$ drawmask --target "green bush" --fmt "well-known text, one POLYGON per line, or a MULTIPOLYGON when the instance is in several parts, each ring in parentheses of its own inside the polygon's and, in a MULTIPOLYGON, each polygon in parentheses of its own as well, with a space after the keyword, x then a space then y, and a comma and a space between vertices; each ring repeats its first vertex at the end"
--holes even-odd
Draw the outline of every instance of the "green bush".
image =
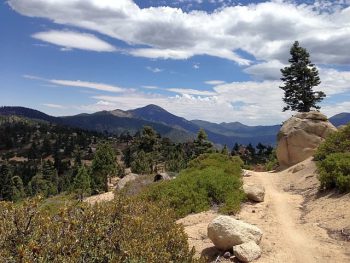
POLYGON ((348 152, 346 153, 333 153, 329 155, 323 160, 318 163, 319 177, 321 184, 321 189, 338 188, 341 192, 345 192, 350 191, 350 153, 348 152))
POLYGON ((171 211, 165 208, 158 207, 151 203, 141 202, 125 197, 120 197, 111 202, 93 206, 81 204, 74 206, 64 206, 60 211, 53 215, 40 208, 41 202, 31 200, 16 204, 0 201, 0 262, 95 262, 185 262, 198 262, 193 257, 193 251, 189 251, 186 235, 182 226, 176 224, 171 211))
POLYGON ((241 201, 244 199, 244 194, 241 188, 242 184, 241 175, 241 170, 242 160, 217 153, 212 154, 204 154, 193 160, 188 164, 188 168, 182 171, 174 180, 161 182, 151 186, 144 192, 143 197, 151 201, 162 202, 174 209, 177 217, 182 217, 191 213, 195 213, 207 210, 213 205, 219 205, 220 212, 232 214, 239 210, 241 201))
POLYGON ((317 161, 317 165, 319 174, 319 178, 321 185, 321 189, 330 189, 334 188, 338 189, 342 192, 350 192, 350 124, 337 131, 329 135, 325 141, 320 145, 315 155, 315 160, 317 161))
POLYGON ((350 152, 350 124, 347 125, 336 132, 330 134, 324 142, 318 147, 317 151, 314 156, 316 161, 320 161, 325 159, 329 154, 341 152, 350 152))

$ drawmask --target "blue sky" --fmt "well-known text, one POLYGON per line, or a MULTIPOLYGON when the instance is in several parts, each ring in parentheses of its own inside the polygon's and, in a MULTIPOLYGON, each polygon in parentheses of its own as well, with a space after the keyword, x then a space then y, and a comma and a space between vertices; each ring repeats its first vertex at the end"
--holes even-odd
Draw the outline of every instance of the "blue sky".
POLYGON ((176 1, 148 0, 10 0, 2 3, 0 7, 0 32, 2 37, 0 43, 0 105, 19 105, 38 109, 53 115, 67 115, 104 110, 137 108, 151 103, 156 104, 177 115, 190 119, 201 119, 216 122, 239 121, 250 125, 279 123, 293 113, 281 113, 283 105, 279 69, 287 64, 291 44, 297 40, 310 51, 311 57, 319 69, 322 83, 317 89, 325 91, 328 96, 322 104, 322 111, 330 116, 350 109, 350 0, 330 1, 243 1, 225 0, 180 0, 176 1))

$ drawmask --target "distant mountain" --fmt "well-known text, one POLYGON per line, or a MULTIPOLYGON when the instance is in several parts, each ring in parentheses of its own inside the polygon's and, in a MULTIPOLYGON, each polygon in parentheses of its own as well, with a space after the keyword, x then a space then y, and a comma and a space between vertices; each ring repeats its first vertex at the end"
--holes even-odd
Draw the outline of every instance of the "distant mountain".
MULTIPOLYGON (((234 143, 245 144, 252 143, 254 146, 260 142, 264 144, 276 145, 276 137, 281 125, 263 126, 248 126, 238 122, 224 123, 218 124, 200 120, 189 121, 173 114, 156 105, 149 105, 144 107, 132 110, 124 111, 119 109, 111 111, 102 111, 91 114, 81 114, 72 116, 60 117, 54 117, 46 114, 39 111, 22 107, 0 107, 0 115, 18 115, 33 119, 38 119, 59 124, 63 124, 88 130, 118 134, 125 132, 129 132, 133 134, 140 130, 145 125, 151 126, 164 137, 168 137, 175 142, 182 142, 192 140, 196 137, 197 133, 201 127, 207 132, 209 140, 218 145, 222 145, 226 144, 228 147, 232 147, 234 143)), ((335 126, 343 125, 350 121, 350 113, 341 113, 329 119, 335 126)))
POLYGON ((264 136, 268 137, 273 136, 275 137, 279 130, 281 126, 280 125, 266 126, 248 126, 243 124, 239 122, 226 123, 222 123, 218 124, 205 121, 197 120, 193 120, 192 122, 203 128, 212 132, 229 136, 247 137, 250 138, 255 136, 258 137, 264 137, 264 136))
POLYGON ((124 132, 128 132, 134 134, 145 126, 151 126, 159 133, 164 137, 168 137, 175 142, 181 142, 191 140, 196 136, 188 132, 188 131, 177 129, 159 122, 154 122, 142 119, 135 116, 127 112, 123 112, 119 110, 117 117, 115 114, 116 111, 108 112, 110 111, 104 111, 91 114, 78 115, 65 117, 61 118, 64 124, 89 130, 92 130, 104 133, 106 132, 116 134, 120 134, 124 132), (127 117, 118 117, 120 116, 129 116, 127 117))
POLYGON ((61 122, 60 118, 54 117, 46 114, 37 110, 32 109, 24 107, 10 106, 3 106, 5 107, 0 107, 0 114, 4 116, 9 116, 14 115, 28 118, 32 119, 41 120, 54 123, 59 123, 61 122))
POLYGON ((342 113, 335 115, 328 120, 333 124, 333 125, 337 127, 339 126, 348 124, 350 121, 350 113, 342 113))
POLYGON ((192 133, 197 133, 199 129, 198 126, 191 122, 183 118, 170 113, 162 108, 156 105, 150 105, 136 109, 127 111, 127 112, 132 114, 134 117, 138 117, 145 120, 153 122, 162 123, 166 125, 168 125, 174 128, 182 129, 188 131, 192 133))

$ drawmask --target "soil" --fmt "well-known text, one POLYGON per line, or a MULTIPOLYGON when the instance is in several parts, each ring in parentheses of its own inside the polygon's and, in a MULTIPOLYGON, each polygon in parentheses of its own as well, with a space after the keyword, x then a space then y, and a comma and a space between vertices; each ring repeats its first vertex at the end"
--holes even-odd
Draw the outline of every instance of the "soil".
MULTIPOLYGON (((346 263, 350 262, 350 243, 348 237, 350 226, 350 194, 340 195, 335 192, 320 193, 315 164, 310 158, 303 162, 283 171, 277 172, 260 172, 246 171, 252 176, 244 177, 244 184, 259 184, 265 187, 265 200, 261 203, 244 203, 240 213, 234 217, 255 225, 262 229, 264 233, 260 246, 263 252, 261 257, 254 262, 267 263, 279 263, 283 262, 294 263, 318 263, 329 262, 346 263)), ((223 253, 215 249, 212 243, 207 237, 206 233, 208 224, 219 214, 215 210, 188 216, 178 221, 184 225, 189 238, 190 247, 195 246, 198 256, 206 256, 209 262, 215 261, 230 262, 230 260, 222 257, 223 253)))

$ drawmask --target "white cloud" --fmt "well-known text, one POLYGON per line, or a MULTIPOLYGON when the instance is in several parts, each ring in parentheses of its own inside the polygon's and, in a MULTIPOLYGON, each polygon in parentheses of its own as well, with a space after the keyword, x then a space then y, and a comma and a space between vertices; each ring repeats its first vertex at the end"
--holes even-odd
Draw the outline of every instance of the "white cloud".
POLYGON ((113 92, 117 92, 117 93, 125 91, 125 89, 107 84, 91 82, 76 80, 61 80, 51 79, 53 80, 49 80, 49 82, 58 85, 72 87, 76 87, 92 89, 103 91, 113 92))
POLYGON ((45 82, 50 83, 49 86, 52 87, 57 87, 57 85, 61 86, 74 87, 90 89, 102 91, 112 92, 119 93, 129 91, 131 90, 108 84, 92 82, 88 81, 74 80, 50 79, 43 78, 38 76, 31 75, 25 74, 27 75, 23 75, 23 77, 32 80, 44 81, 45 82))
POLYGON ((142 88, 152 90, 156 90, 161 89, 157 86, 147 85, 143 85, 142 88))
POLYGON ((36 39, 56 45, 61 46, 61 51, 69 51, 73 49, 78 49, 91 51, 104 52, 111 52, 116 51, 116 48, 110 44, 98 38, 94 35, 85 33, 81 33, 72 31, 64 31, 50 30, 52 31, 41 32, 33 34, 32 37, 36 39))
POLYGON ((66 109, 66 106, 61 105, 59 104, 47 103, 43 103, 42 105, 50 108, 59 109, 66 109))
POLYGON ((180 94, 198 95, 201 96, 215 96, 216 94, 216 92, 210 91, 200 90, 192 89, 174 88, 170 88, 166 90, 180 94))
MULTIPOLYGON (((313 5, 302 4, 298 5, 293 1, 281 1, 263 2, 255 4, 231 6, 223 7, 211 13, 200 11, 185 12, 181 9, 163 6, 159 7, 141 8, 131 0, 76 0, 72 1, 64 0, 60 1, 28 0, 8 0, 9 5, 18 12, 26 16, 47 18, 58 24, 73 26, 94 31, 122 41, 132 46, 142 45, 146 47, 125 50, 131 55, 152 58, 186 59, 196 55, 209 55, 232 60, 242 65, 247 65, 251 62, 238 54, 239 49, 249 53, 259 60, 266 61, 277 60, 284 64, 287 60, 289 47, 294 40, 298 40, 311 52, 313 61, 317 63, 332 63, 346 64, 350 62, 350 54, 348 50, 350 43, 350 8, 346 2, 323 6, 319 0, 313 5)), ((65 37, 57 39, 56 33, 50 36, 46 32, 36 35, 46 41, 59 42, 61 46, 76 48, 93 48, 80 41, 71 41, 65 37)), ((99 49, 106 51, 113 51, 113 47, 106 43, 100 43, 99 49)))
POLYGON ((281 74, 280 69, 285 67, 286 65, 277 60, 271 60, 271 61, 259 63, 246 68, 244 71, 245 72, 251 75, 256 79, 263 80, 277 80, 281 78, 281 74))
POLYGON ((208 85, 212 85, 214 86, 224 84, 227 82, 220 80, 211 80, 203 82, 208 85))
MULTIPOLYGON (((257 125, 278 124, 293 114, 292 112, 281 112, 284 105, 282 100, 283 92, 279 87, 282 83, 278 80, 266 80, 261 82, 255 81, 224 83, 219 82, 213 87, 213 91, 203 91, 191 89, 166 89, 179 94, 174 96, 168 96, 136 92, 126 93, 116 96, 94 96, 93 98, 97 100, 101 100, 110 102, 122 109, 128 109, 145 106, 149 104, 156 104, 177 115, 190 119, 202 119, 218 123, 225 122, 239 121, 249 125, 257 125)), ((326 69, 322 68, 319 70, 324 82, 314 90, 322 90, 327 93, 327 97, 322 104, 322 111, 329 116, 345 111, 349 111, 350 106, 349 102, 341 102, 335 103, 332 98, 345 92, 350 91, 350 71, 339 71, 332 69, 326 69)))
POLYGON ((154 67, 147 66, 146 69, 154 73, 159 73, 163 71, 164 71, 164 69, 156 68, 158 67, 152 68, 154 67))

